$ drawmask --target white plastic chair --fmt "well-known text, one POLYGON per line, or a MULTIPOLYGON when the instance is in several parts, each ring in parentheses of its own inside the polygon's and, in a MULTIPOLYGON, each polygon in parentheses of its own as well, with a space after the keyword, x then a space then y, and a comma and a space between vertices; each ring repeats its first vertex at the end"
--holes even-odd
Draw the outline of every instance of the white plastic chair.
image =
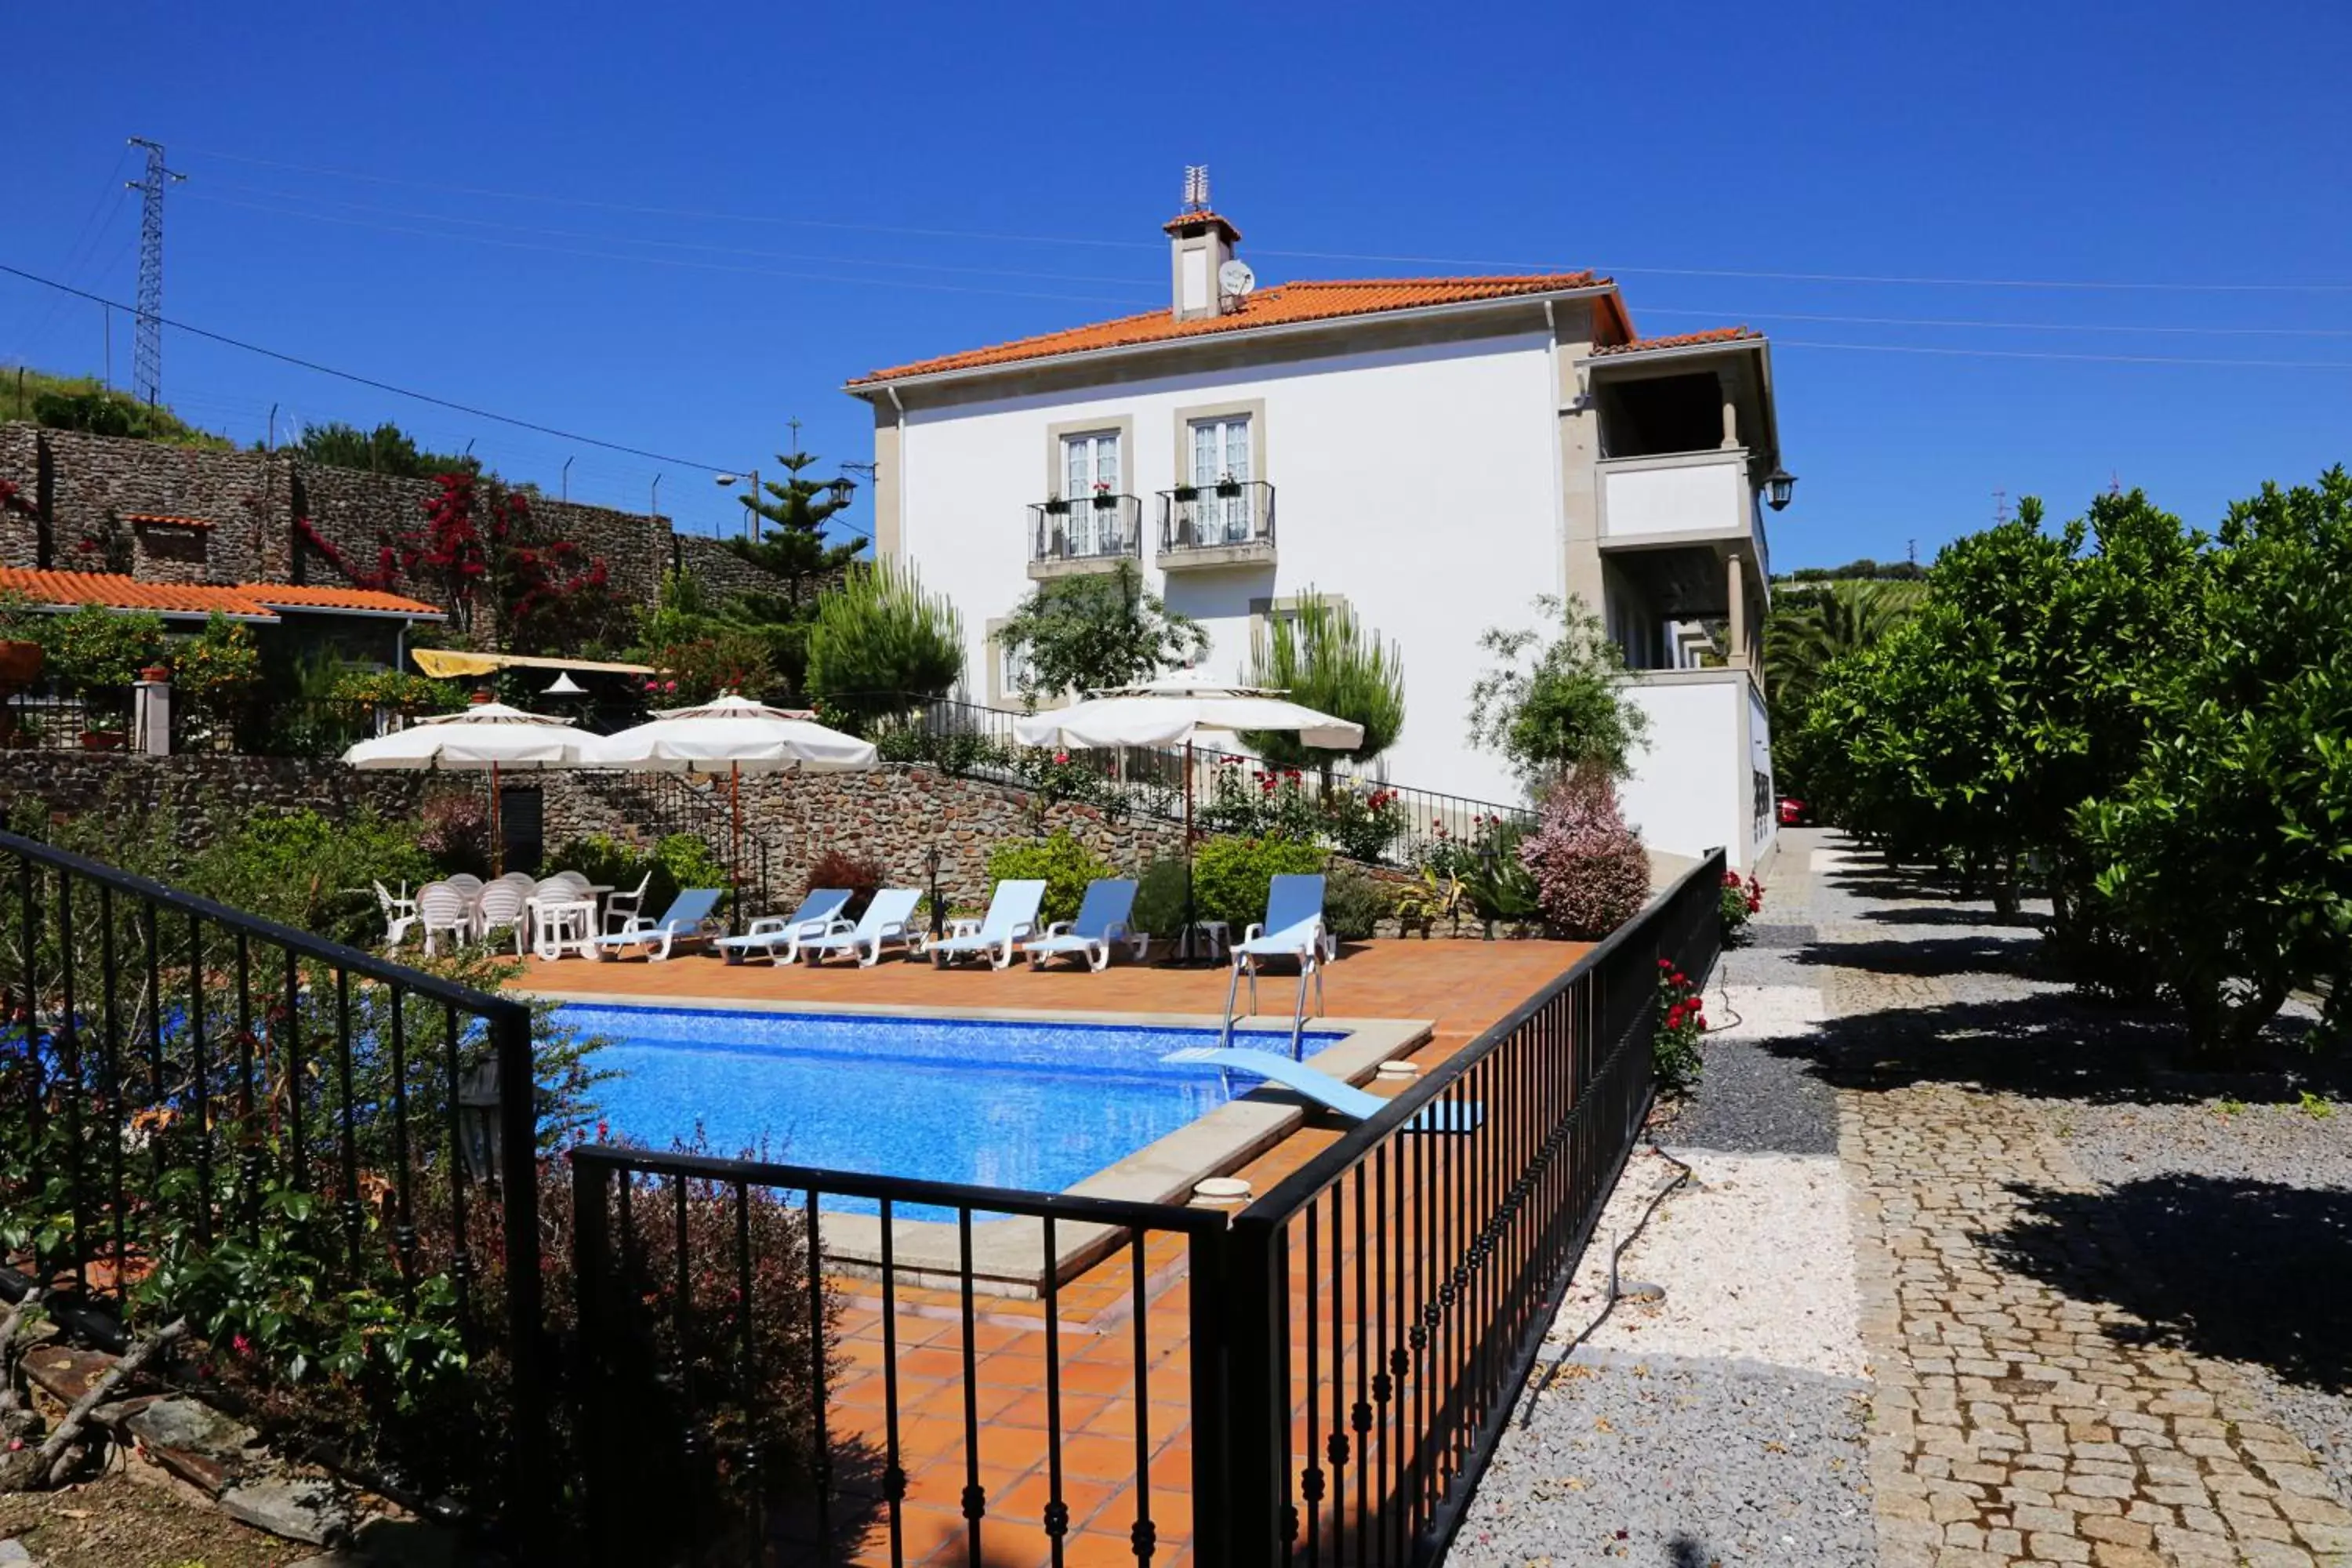
POLYGON ((504 878, 485 887, 479 900, 475 922, 476 935, 486 942, 498 929, 512 930, 517 957, 523 955, 528 934, 525 929, 528 913, 525 901, 532 886, 527 877, 520 883, 509 878, 504 878))
POLYGON ((605 899, 603 914, 604 933, 611 934, 627 929, 640 917, 642 902, 649 888, 652 873, 649 868, 635 889, 627 891, 615 891, 605 899))
POLYGON ((416 899, 419 923, 423 935, 423 952, 427 956, 435 955, 436 932, 448 932, 460 946, 472 935, 476 901, 452 882, 429 883, 419 889, 416 899))
POLYGON ((561 870, 542 881, 542 889, 547 881, 563 882, 572 888, 578 896, 586 897, 593 885, 585 875, 575 870, 561 870))
POLYGON ((482 879, 468 873, 460 873, 446 879, 446 885, 457 889, 467 899, 478 899, 485 885, 482 879))
POLYGON ((372 885, 379 900, 386 924, 385 947, 387 952, 395 950, 417 923, 418 913, 415 900, 407 896, 405 883, 402 883, 402 893, 397 897, 385 889, 380 879, 373 879, 372 885))

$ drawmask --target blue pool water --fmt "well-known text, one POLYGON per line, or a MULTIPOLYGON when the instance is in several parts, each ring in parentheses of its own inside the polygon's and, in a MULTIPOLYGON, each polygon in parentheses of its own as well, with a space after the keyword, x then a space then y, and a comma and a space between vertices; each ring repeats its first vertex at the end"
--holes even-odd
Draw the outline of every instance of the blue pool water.
MULTIPOLYGON (((690 1138, 698 1121, 714 1154, 765 1148, 765 1158, 794 1164, 1050 1192, 1062 1190, 1216 1108, 1228 1098, 1222 1074, 1213 1068, 1163 1065, 1158 1058, 1181 1047, 1215 1044, 1214 1029, 570 1005, 557 1010, 561 1023, 611 1042, 592 1059, 597 1067, 624 1075, 595 1092, 614 1132, 656 1150, 690 1138)), ((1234 1043, 1287 1053, 1288 1035, 1242 1032, 1234 1043)), ((1344 1035, 1310 1031, 1303 1047, 1310 1057, 1344 1035)))

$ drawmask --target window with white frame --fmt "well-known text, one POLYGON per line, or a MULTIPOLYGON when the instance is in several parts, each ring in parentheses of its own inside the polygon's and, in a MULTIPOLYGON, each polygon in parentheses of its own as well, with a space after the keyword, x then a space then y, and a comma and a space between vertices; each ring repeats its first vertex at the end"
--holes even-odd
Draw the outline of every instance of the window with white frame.
POLYGON ((1246 542, 1252 536, 1251 498, 1246 485, 1252 477, 1250 417, 1245 414, 1199 418, 1191 422, 1191 483, 1196 489, 1195 543, 1208 545, 1246 542), (1240 487, 1231 495, 1219 494, 1220 487, 1240 487))
POLYGON ((1063 496, 1068 504, 1066 553, 1075 557, 1124 553, 1128 546, 1123 516, 1115 500, 1108 507, 1097 505, 1097 497, 1116 498, 1123 492, 1119 433, 1116 429, 1067 435, 1062 437, 1063 496))
POLYGON ((1008 644, 1000 640, 995 646, 999 669, 999 692, 1005 700, 1016 697, 1024 692, 1029 679, 1029 664, 1025 648, 1018 645, 1008 644))

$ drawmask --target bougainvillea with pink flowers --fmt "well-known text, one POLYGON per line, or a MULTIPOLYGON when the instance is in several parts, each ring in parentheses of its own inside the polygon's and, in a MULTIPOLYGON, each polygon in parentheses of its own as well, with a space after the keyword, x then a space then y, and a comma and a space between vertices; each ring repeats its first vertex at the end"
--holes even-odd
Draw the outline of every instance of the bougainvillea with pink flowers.
POLYGON ((1597 774, 1578 776, 1558 785, 1546 799, 1538 828, 1518 846, 1521 860, 1536 881, 1543 917, 1555 934, 1577 940, 1599 941, 1636 914, 1649 897, 1648 858, 1638 837, 1623 819, 1612 782, 1597 774))

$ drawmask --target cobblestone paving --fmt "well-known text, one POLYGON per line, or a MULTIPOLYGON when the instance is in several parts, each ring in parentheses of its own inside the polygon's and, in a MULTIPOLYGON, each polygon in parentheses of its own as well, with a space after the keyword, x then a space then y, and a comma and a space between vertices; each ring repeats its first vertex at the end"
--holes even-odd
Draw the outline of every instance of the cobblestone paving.
POLYGON ((1824 853, 1806 863, 1806 836, 1792 835, 1775 890, 1820 926, 1820 944, 1778 960, 1809 969, 1840 1029, 1819 1063, 1840 1087, 1840 1151, 1854 1194, 1857 1279, 1876 1386, 1870 1458, 1881 1561, 1891 1568, 1968 1568, 2021 1562, 2096 1564, 2100 1568, 2352 1565, 2352 1516, 2328 1477, 2232 1365, 2168 1347, 2096 1286, 2146 1266, 2116 1226, 2095 1222, 2057 1227, 2035 1214, 2037 1198, 2095 1191, 2032 1101, 1969 1082, 1965 1071, 1919 1071, 1922 1014, 1946 1022, 1956 1058, 2000 1027, 1998 1011, 2051 990, 2017 963, 2032 936, 1946 901, 1906 902, 1888 883, 1824 853), (1885 1043, 1873 1037, 1872 1018, 1885 1020, 1885 1043))

